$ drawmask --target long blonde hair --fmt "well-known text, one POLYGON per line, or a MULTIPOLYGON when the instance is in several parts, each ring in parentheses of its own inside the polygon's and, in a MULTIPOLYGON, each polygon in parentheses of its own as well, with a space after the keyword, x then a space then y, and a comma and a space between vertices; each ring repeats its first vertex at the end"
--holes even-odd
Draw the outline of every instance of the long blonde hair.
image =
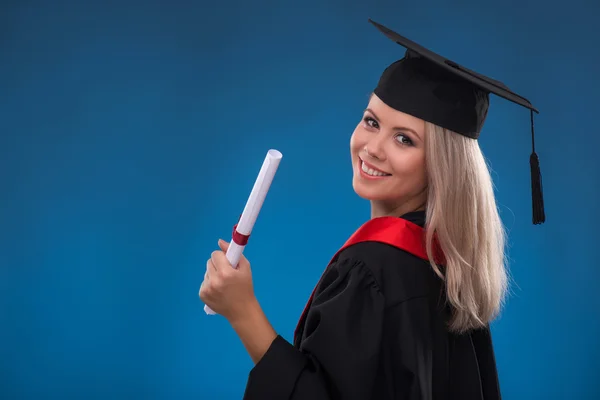
POLYGON ((449 327, 453 332, 463 332, 486 325, 498 315, 507 290, 507 280, 505 249, 505 232, 496 204, 493 184, 488 167, 477 141, 426 122, 426 157, 429 184, 427 206, 426 239, 427 251, 435 272, 445 281, 447 299, 451 305, 453 312, 449 327), (444 266, 440 267, 434 262, 434 236, 445 258, 444 266))

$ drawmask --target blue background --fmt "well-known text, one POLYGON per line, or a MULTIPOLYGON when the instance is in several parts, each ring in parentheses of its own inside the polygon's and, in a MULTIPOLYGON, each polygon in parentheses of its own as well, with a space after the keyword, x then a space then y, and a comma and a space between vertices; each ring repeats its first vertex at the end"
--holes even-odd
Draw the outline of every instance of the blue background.
POLYGON ((65 2, 3 1, 0 10, 0 399, 132 399, 240 399, 252 362, 224 318, 205 316, 198 292, 207 260, 220 238, 229 239, 268 148, 277 148, 285 155, 245 253, 252 263, 256 293, 274 328, 290 341, 298 317, 313 286, 335 250, 369 215, 369 205, 352 193, 349 137, 383 68, 404 52, 366 22, 369 17, 464 65, 502 81, 532 101, 542 112, 536 119, 537 149, 541 159, 548 222, 540 227, 531 225, 529 112, 496 97, 480 142, 493 167, 502 214, 510 233, 512 293, 502 318, 493 327, 504 399, 600 399, 600 299, 594 294, 600 274, 596 263, 599 167, 597 126, 600 54, 597 49, 598 2, 570 1, 567 5, 537 1, 490 3, 467 1, 378 2, 371 6, 359 1, 241 2, 65 2))

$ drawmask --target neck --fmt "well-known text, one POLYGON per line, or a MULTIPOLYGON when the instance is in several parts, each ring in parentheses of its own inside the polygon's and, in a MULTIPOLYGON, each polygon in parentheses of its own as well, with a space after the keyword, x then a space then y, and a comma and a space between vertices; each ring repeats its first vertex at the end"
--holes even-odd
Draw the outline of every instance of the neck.
POLYGON ((371 201, 371 219, 381 217, 390 216, 397 217, 401 216, 410 212, 421 211, 425 210, 426 204, 422 203, 407 202, 399 205, 398 204, 391 206, 382 202, 371 201))

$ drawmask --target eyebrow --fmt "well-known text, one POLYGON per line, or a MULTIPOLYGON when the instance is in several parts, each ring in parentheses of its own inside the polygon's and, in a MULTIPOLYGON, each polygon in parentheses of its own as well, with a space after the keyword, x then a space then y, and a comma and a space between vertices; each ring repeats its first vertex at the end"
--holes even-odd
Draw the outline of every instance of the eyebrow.
MULTIPOLYGON (((420 140, 422 140, 419 134, 414 130, 410 128, 406 127, 398 126, 400 127, 396 127, 392 128, 395 130, 399 130, 408 131, 412 133, 417 136, 420 140)), ((380 119, 370 108, 366 108, 365 111, 370 113, 376 118, 374 119, 380 120, 380 119)))

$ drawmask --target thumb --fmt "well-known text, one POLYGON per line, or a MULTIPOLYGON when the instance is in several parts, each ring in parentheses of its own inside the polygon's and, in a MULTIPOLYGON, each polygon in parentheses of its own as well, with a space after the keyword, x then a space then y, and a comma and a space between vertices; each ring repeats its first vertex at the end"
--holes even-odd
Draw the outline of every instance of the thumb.
POLYGON ((229 243, 221 239, 219 239, 218 242, 219 247, 222 251, 226 252, 229 247, 229 243))
MULTIPOLYGON (((242 254, 238 262, 237 269, 248 269, 250 268, 250 264, 246 257, 242 254)), ((226 252, 229 247, 229 243, 221 239, 218 239, 218 244, 220 248, 223 252, 226 252)))

